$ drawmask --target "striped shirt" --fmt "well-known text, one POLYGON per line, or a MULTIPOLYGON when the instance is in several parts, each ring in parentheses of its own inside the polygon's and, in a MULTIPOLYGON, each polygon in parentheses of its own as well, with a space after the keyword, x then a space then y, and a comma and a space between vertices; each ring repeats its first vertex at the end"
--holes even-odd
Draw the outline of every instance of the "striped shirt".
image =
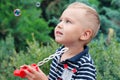
MULTIPOLYGON (((84 51, 81 52, 75 56, 69 59, 67 59, 64 61, 60 62, 61 55, 63 54, 64 53, 59 53, 57 54, 61 54, 57 56, 52 60, 52 62, 49 75, 49 80, 96 80, 96 71, 95 67, 93 63, 93 59, 92 61, 90 54, 88 53, 89 49, 87 46, 85 46, 84 51)), ((56 51, 59 51, 63 48, 65 47, 61 47, 61 48, 56 51)))

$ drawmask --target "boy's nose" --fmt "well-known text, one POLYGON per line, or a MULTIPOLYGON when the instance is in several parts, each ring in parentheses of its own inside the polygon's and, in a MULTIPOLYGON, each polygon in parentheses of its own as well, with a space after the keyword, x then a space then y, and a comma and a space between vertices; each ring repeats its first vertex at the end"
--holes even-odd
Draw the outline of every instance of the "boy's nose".
POLYGON ((61 22, 57 24, 58 29, 59 28, 63 28, 63 23, 61 22))

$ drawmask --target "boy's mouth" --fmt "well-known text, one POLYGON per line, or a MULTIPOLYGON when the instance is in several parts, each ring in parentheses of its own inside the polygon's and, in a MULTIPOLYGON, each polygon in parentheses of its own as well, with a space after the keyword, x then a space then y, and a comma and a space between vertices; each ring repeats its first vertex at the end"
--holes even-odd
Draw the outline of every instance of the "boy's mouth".
POLYGON ((59 31, 56 31, 56 34, 59 35, 63 35, 63 33, 59 31))

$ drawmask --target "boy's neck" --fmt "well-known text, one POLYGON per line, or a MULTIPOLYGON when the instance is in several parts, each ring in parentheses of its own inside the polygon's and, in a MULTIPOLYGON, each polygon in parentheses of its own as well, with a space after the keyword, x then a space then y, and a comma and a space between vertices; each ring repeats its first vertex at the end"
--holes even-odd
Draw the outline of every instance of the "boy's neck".
POLYGON ((68 52, 67 50, 63 55, 62 54, 61 61, 63 61, 67 59, 71 58, 78 54, 84 50, 84 46, 80 45, 76 46, 64 46, 68 48, 68 52))
POLYGON ((73 44, 65 45, 66 48, 67 46, 68 50, 67 52, 69 52, 73 54, 77 54, 83 51, 84 49, 85 44, 81 43, 77 43, 73 44))
POLYGON ((69 51, 65 52, 71 55, 76 55, 83 51, 84 50, 84 46, 75 46, 77 47, 73 46, 68 46, 68 48, 67 46, 68 50, 69 51))

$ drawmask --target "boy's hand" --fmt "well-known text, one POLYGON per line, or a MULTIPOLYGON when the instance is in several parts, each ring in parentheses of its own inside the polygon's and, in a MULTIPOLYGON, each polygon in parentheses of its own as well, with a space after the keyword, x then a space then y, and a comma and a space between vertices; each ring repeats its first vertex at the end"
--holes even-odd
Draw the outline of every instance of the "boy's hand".
POLYGON ((27 66, 29 70, 30 71, 27 70, 23 71, 27 74, 26 75, 25 77, 29 80, 48 80, 48 78, 38 67, 38 71, 36 71, 36 69, 28 65, 23 65, 26 66, 27 66))

